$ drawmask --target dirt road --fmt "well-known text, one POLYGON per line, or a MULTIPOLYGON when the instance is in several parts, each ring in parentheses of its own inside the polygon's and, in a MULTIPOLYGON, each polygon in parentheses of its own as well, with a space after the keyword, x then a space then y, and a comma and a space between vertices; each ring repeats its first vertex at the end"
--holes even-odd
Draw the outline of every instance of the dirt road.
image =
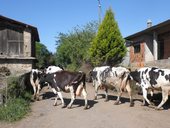
MULTIPOLYGON (((104 94, 103 91, 99 91, 100 96, 99 97, 100 99, 96 101, 93 101, 94 93, 94 89, 91 84, 87 84, 88 97, 89 101, 90 108, 86 110, 83 110, 84 101, 82 97, 78 97, 74 104, 72 109, 62 108, 61 109, 61 105, 53 106, 54 96, 52 92, 46 89, 43 89, 43 94, 42 96, 46 99, 32 103, 32 111, 22 120, 15 123, 6 124, 1 122, 0 128, 136 128, 170 128, 170 102, 166 103, 168 107, 164 110, 158 111, 152 108, 145 106, 141 106, 141 96, 134 96, 135 107, 129 107, 129 100, 125 93, 122 97, 122 104, 118 105, 114 105, 115 97, 116 93, 109 93, 109 101, 105 102, 102 94, 104 94)), ((67 104, 69 103, 70 98, 70 94, 63 93, 63 95, 67 104)), ((57 103, 62 103, 59 99, 57 103)))

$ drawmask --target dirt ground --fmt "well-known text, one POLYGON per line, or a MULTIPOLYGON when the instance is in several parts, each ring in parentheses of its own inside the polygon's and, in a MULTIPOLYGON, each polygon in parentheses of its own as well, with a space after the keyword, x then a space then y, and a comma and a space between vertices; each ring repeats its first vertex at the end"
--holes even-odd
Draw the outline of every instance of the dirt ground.
MULTIPOLYGON (((58 106, 53 106, 54 100, 54 95, 51 91, 46 88, 43 88, 41 97, 44 99, 32 103, 32 111, 23 119, 14 123, 8 123, 0 122, 0 128, 69 128, 67 127, 74 128, 136 128, 166 128, 170 127, 170 100, 164 106, 164 110, 158 111, 154 109, 147 106, 141 106, 141 102, 142 96, 138 95, 133 96, 135 105, 134 107, 129 107, 129 100, 126 93, 124 93, 121 100, 123 102, 119 105, 114 105, 116 98, 116 92, 109 92, 109 101, 107 102, 104 101, 104 93, 101 89, 99 92, 99 99, 95 101, 93 100, 94 96, 94 89, 91 84, 87 84, 87 86, 89 109, 83 110, 84 106, 84 102, 83 97, 77 97, 73 105, 73 109, 61 108, 61 102, 62 101, 58 100, 58 106)), ((70 94, 63 93, 64 99, 67 105, 70 100, 70 94)))

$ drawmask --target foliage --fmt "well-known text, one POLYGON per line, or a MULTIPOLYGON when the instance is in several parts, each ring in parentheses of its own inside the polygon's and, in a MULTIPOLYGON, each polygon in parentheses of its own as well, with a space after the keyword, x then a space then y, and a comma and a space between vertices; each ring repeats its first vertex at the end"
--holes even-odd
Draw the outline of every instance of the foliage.
POLYGON ((47 47, 41 43, 40 42, 36 42, 36 57, 38 61, 39 62, 35 65, 39 68, 50 65, 55 65, 55 61, 52 53, 48 51, 47 47))
POLYGON ((10 76, 7 80, 8 87, 7 90, 7 96, 6 94, 6 90, 4 90, 1 92, 7 99, 8 100, 4 102, 6 102, 5 105, 0 106, 0 120, 9 121, 15 121, 20 119, 26 115, 30 109, 30 103, 32 95, 28 92, 25 89, 25 85, 23 85, 21 84, 23 79, 22 77, 12 76, 10 76))
POLYGON ((7 102, 5 106, 0 106, 0 120, 8 121, 12 122, 10 121, 16 121, 20 119, 25 115, 26 115, 29 110, 30 110, 30 106, 28 102, 25 100, 21 98, 16 98, 18 99, 11 99, 7 102))
POLYGON ((74 70, 75 70, 81 66, 83 62, 88 60, 88 51, 90 43, 93 39, 95 36, 97 30, 97 26, 98 26, 97 22, 91 22, 82 27, 78 27, 80 26, 75 27, 71 32, 66 34, 62 33, 59 34, 57 38, 58 40, 56 41, 57 43, 56 59, 56 63, 58 63, 69 69, 74 70))
POLYGON ((93 42, 91 45, 89 52, 92 64, 95 66, 98 65, 108 65, 113 66, 121 62, 126 53, 126 48, 124 44, 124 40, 119 30, 117 22, 115 20, 114 15, 110 7, 106 12, 105 16, 102 22, 99 27, 99 29, 97 35, 93 41, 93 42))
MULTIPOLYGON (((7 91, 7 96, 5 96, 9 99, 22 98, 29 101, 30 99, 31 101, 31 96, 30 92, 26 91, 26 85, 23 85, 23 76, 10 76, 9 78, 8 76, 7 82, 8 86, 7 91)), ((5 91, 4 93, 5 89, 3 92, 3 95, 5 95, 5 91)))

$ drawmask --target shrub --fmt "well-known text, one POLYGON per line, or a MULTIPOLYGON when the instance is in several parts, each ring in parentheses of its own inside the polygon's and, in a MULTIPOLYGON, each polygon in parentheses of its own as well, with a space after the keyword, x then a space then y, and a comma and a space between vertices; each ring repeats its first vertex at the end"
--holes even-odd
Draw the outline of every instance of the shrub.
POLYGON ((25 88, 25 85, 23 85, 23 77, 19 77, 13 76, 15 77, 8 77, 7 81, 8 85, 7 90, 7 96, 6 94, 6 92, 5 88, 2 93, 2 94, 6 96, 7 99, 5 105, 0 106, 0 120, 9 121, 16 121, 22 118, 28 113, 30 109, 30 105, 31 97, 32 97, 31 93, 27 92, 25 88))
POLYGON ((16 98, 18 99, 12 99, 8 100, 8 103, 7 101, 6 105, 0 107, 0 120, 8 121, 13 122, 11 121, 16 121, 24 117, 24 115, 26 115, 30 109, 30 105, 29 104, 26 100, 21 98, 16 98))

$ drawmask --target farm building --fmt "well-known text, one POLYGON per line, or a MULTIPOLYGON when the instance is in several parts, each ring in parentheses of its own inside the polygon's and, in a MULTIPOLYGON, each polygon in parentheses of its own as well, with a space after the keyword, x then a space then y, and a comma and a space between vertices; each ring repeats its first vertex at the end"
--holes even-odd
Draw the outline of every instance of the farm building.
POLYGON ((39 41, 39 35, 36 27, 17 21, 0 15, 0 67, 7 67, 13 75, 14 74, 19 73, 23 73, 31 70, 35 65, 36 60, 35 55, 35 42, 38 41, 39 41))
POLYGON ((170 68, 170 20, 163 22, 154 26, 152 26, 152 24, 151 20, 148 20, 146 29, 129 36, 125 38, 126 42, 126 47, 127 45, 128 51, 127 55, 125 58, 124 63, 129 64, 129 65, 134 67, 153 66, 157 66, 165 68, 170 68))

